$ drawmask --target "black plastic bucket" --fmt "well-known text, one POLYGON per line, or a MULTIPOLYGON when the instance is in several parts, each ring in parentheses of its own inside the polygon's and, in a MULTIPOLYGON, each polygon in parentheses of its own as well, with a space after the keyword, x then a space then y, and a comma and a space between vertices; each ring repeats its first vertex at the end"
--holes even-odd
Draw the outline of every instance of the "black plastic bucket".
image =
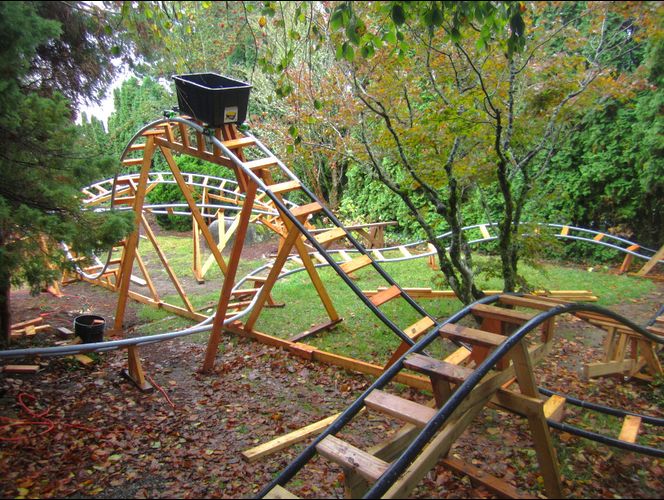
POLYGON ((215 73, 198 73, 172 76, 175 81, 179 108, 180 112, 191 116, 211 126, 216 128, 228 123, 242 124, 246 118, 250 91, 252 86, 248 83, 222 76, 215 73))
POLYGON ((81 338, 83 343, 91 343, 102 342, 105 328, 105 320, 103 317, 95 315, 82 315, 74 318, 74 328, 75 334, 81 338))

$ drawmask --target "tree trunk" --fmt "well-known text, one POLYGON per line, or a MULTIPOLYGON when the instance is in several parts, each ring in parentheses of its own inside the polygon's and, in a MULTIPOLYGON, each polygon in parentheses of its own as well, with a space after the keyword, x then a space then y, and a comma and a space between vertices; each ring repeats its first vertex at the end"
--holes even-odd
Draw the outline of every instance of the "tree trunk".
MULTIPOLYGON (((0 337, 1 341, 5 346, 9 346, 10 340, 10 328, 11 324, 10 303, 10 291, 11 287, 8 270, 0 271, 0 337)), ((4 247, 4 233, 0 227, 0 248, 4 247)))

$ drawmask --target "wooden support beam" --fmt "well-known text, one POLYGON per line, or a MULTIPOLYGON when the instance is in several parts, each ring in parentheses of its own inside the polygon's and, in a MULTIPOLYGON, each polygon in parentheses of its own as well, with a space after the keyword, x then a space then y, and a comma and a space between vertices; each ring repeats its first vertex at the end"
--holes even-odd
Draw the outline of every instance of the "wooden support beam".
POLYGON ((161 262, 177 292, 185 305, 185 306, 190 312, 194 312, 194 308, 189 299, 184 289, 178 279, 177 276, 170 265, 167 258, 163 252, 144 214, 141 214, 141 221, 146 235, 153 246, 161 262))
POLYGON ((154 389, 152 385, 145 379, 145 375, 142 366, 138 353, 138 346, 128 346, 128 369, 120 372, 126 378, 133 382, 142 392, 148 392, 154 389))
POLYGON ((664 260, 664 244, 643 267, 637 272, 637 276, 645 276, 657 265, 660 260, 664 260))
MULTIPOLYGON (((210 372, 214 366, 214 362, 217 354, 218 348, 221 338, 221 334, 226 313, 230 302, 232 289, 234 285, 237 271, 251 215, 253 205, 257 190, 257 185, 252 182, 247 184, 248 189, 245 196, 245 201, 239 216, 239 224, 229 260, 229 266, 226 271, 224 281, 220 295, 216 313, 213 322, 213 326, 208 343, 203 368, 203 372, 210 372)), ((259 297, 259 301, 263 290, 262 288, 259 297)))
POLYGON ((447 457, 440 460, 442 465, 451 470, 457 474, 468 476, 473 484, 478 484, 499 498, 512 499, 534 499, 538 497, 534 496, 530 496, 523 493, 518 490, 505 481, 494 476, 466 462, 453 457, 447 457))
POLYGON ((139 177, 134 206, 135 230, 127 239, 123 249, 122 258, 122 262, 120 266, 117 286, 118 296, 113 330, 118 332, 122 330, 122 326, 125 312, 135 254, 138 245, 139 237, 139 228, 142 218, 142 210, 145 198, 147 187, 148 176, 155 148, 154 141, 154 136, 148 136, 144 152, 143 162, 139 177))
POLYGON ((227 265, 216 245, 216 243, 210 232, 208 227, 203 218, 193 197, 188 185, 183 177, 181 172, 174 159, 170 150, 164 146, 160 146, 161 151, 169 166, 176 182, 184 196, 192 216, 196 220, 205 240, 222 272, 225 276, 227 273, 227 265))
POLYGON ((340 317, 334 306, 325 286, 324 285, 313 263, 302 238, 295 238, 294 245, 298 252, 311 281, 322 303, 331 322, 338 322, 340 317))

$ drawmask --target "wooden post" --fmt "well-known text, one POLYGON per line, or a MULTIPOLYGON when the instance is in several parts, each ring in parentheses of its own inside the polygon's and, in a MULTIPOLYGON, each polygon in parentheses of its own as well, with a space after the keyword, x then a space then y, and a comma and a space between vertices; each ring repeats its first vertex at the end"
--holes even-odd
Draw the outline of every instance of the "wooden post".
POLYGON ((232 248, 228 267, 221 292, 211 334, 208 343, 204 362, 202 372, 210 372, 213 368, 221 336, 222 327, 231 297, 231 292, 235 282, 235 278, 243 247, 257 189, 257 185, 252 182, 248 182, 248 191, 246 192, 245 201, 240 214, 239 225, 234 243, 232 248))
POLYGON ((637 273, 638 276, 644 276, 648 274, 655 266, 660 260, 664 259, 664 244, 656 253, 637 273))
POLYGON ((192 254, 193 261, 192 272, 193 270, 194 277, 199 284, 204 283, 204 278, 201 273, 201 268, 202 262, 201 255, 200 236, 199 232, 198 221, 194 218, 192 218, 192 227, 193 249, 193 256, 192 254))
POLYGON ((119 282, 117 286, 119 293, 115 317, 113 330, 117 332, 121 331, 125 312, 134 260, 139 238, 140 225, 147 186, 148 175, 151 167, 152 158, 155 149, 154 136, 151 135, 147 137, 139 180, 134 199, 134 204, 133 208, 135 215, 135 230, 127 239, 124 245, 119 274, 119 282))
MULTIPOLYGON (((547 494, 551 498, 562 498, 562 487, 558 462, 547 422, 544 415, 543 401, 536 411, 529 411, 527 416, 534 441, 534 445, 547 494)), ((536 382, 534 378, 530 356, 524 342, 521 341, 514 346, 510 352, 517 380, 522 394, 536 400, 539 396, 536 382)))
POLYGON ((141 391, 146 392, 153 390, 152 385, 146 381, 145 376, 138 353, 138 346, 128 346, 128 370, 123 370, 121 374, 134 383, 141 391))

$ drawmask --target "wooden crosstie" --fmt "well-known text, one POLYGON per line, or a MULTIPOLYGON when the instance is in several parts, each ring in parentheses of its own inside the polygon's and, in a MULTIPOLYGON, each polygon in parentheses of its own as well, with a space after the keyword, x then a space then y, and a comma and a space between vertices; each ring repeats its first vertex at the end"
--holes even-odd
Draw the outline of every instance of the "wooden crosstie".
MULTIPOLYGON (((366 494, 370 487, 390 473, 390 466, 435 418, 438 409, 443 408, 460 386, 470 379, 489 354, 503 345, 512 331, 535 317, 541 304, 533 297, 502 296, 498 305, 475 304, 469 312, 480 322, 477 328, 454 323, 445 324, 436 331, 439 339, 463 345, 442 360, 415 351, 398 360, 400 371, 409 370, 427 377, 434 399, 427 405, 404 398, 387 386, 367 391, 362 400, 363 411, 357 412, 356 418, 365 418, 368 413, 376 412, 385 415, 402 423, 402 428, 365 451, 336 436, 342 431, 346 434, 344 424, 314 443, 315 453, 341 466, 344 472, 346 498, 359 498, 366 494), (523 308, 537 310, 524 312, 523 308)), ((549 352, 553 338, 554 319, 543 322, 538 338, 525 337, 516 343, 455 407, 406 469, 392 481, 382 498, 406 498, 431 468, 440 463, 456 472, 470 475, 494 493, 504 497, 523 497, 520 492, 505 482, 448 455, 453 445, 487 407, 499 408, 525 418, 530 430, 547 496, 560 498, 562 494, 559 465, 547 422, 551 418, 559 419, 563 416, 565 399, 557 396, 541 400, 532 367, 549 352)), ((264 498, 296 498, 287 489, 285 484, 273 484, 264 490, 264 498)), ((269 445, 262 445, 260 451, 249 450, 244 456, 249 460, 269 454, 269 445)), ((274 448, 281 449, 284 445, 275 441, 274 448)))
MULTIPOLYGON (((287 488, 290 480, 315 456, 320 456, 342 468, 346 498, 406 498, 430 470, 437 465, 470 477, 473 483, 480 484, 501 498, 522 498, 527 497, 506 481, 491 475, 481 468, 449 455, 452 446, 478 419, 483 409, 488 407, 523 417, 527 421, 546 496, 554 498, 562 497, 560 468, 549 430, 551 422, 560 423, 564 418, 567 399, 559 394, 541 395, 533 374, 533 367, 551 351, 556 319, 562 301, 535 296, 501 295, 487 298, 486 303, 475 303, 438 326, 401 358, 344 412, 243 452, 244 458, 251 462, 265 457, 312 435, 320 434, 282 473, 260 492, 261 498, 296 498, 287 488), (374 445, 366 444, 361 448, 352 444, 355 426, 348 426, 357 419, 371 418, 373 412, 401 422, 402 426, 374 445), (434 399, 427 404, 406 399, 393 383, 404 369, 426 376, 434 399), (463 345, 441 360, 424 353, 436 341, 450 341, 463 345), (474 326, 461 325, 460 320, 472 316, 476 319, 474 326)), ((642 416, 625 413, 619 435, 611 438, 619 443, 634 444, 641 429, 642 416)), ((365 442, 365 436, 356 436, 365 442)))

